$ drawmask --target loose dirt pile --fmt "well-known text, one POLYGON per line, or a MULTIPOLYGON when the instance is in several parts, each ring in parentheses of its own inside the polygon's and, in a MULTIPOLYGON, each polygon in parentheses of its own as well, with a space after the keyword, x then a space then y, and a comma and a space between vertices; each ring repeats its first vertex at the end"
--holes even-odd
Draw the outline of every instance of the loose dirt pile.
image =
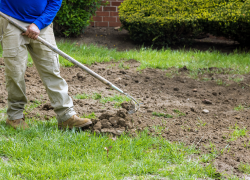
MULTIPOLYGON (((69 93, 72 98, 76 95, 85 93, 89 97, 84 99, 74 99, 75 109, 79 115, 95 113, 97 118, 93 119, 94 124, 90 128, 97 133, 111 133, 117 135, 127 132, 133 134, 137 131, 141 131, 147 127, 152 136, 161 136, 173 142, 182 142, 188 145, 192 145, 201 150, 201 153, 215 153, 219 154, 212 163, 215 165, 219 172, 230 174, 243 175, 238 168, 241 163, 246 163, 250 164, 250 144, 249 140, 250 120, 250 75, 236 75, 228 73, 230 70, 226 69, 210 68, 209 71, 204 70, 200 70, 201 74, 195 79, 190 77, 189 71, 186 67, 179 69, 172 68, 167 70, 151 69, 147 69, 140 71, 136 70, 140 63, 132 60, 121 63, 117 63, 113 62, 100 64, 93 64, 90 68, 133 96, 143 104, 138 112, 129 116, 124 108, 114 108, 115 102, 109 102, 103 103, 97 98, 90 98, 95 93, 100 93, 102 98, 114 96, 117 92, 107 87, 77 67, 65 68, 61 68, 61 75, 67 82, 69 86, 69 93), (238 131, 245 132, 247 135, 240 135, 238 131)), ((27 94, 30 104, 37 104, 37 108, 27 109, 27 116, 42 120, 51 118, 55 116, 48 97, 36 70, 35 67, 28 67, 25 77, 27 88, 27 94)), ((0 61, 0 108, 7 107, 7 93, 5 88, 4 65, 2 58, 0 61)))
POLYGON ((134 127, 133 124, 132 119, 128 114, 126 110, 120 110, 115 113, 105 113, 101 114, 98 120, 93 120, 93 123, 94 125, 92 129, 97 133, 111 133, 115 135, 120 135, 126 131, 127 131, 133 128, 134 127))

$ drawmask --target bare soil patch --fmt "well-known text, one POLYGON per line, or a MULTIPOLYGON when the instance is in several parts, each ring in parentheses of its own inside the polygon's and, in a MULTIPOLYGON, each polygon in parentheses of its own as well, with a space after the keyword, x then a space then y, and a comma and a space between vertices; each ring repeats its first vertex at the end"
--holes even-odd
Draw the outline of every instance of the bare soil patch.
MULTIPOLYGON (((157 69, 147 69, 140 71, 136 70, 140 63, 134 60, 124 61, 124 65, 129 65, 129 69, 119 69, 119 63, 114 62, 93 64, 89 67, 115 84, 122 89, 129 93, 143 103, 140 109, 136 114, 128 115, 125 109, 126 104, 119 108, 114 108, 114 102, 107 102, 105 105, 98 100, 91 99, 74 99, 75 109, 80 115, 96 112, 97 118, 93 120, 93 125, 89 128, 98 133, 111 133, 116 135, 127 132, 136 137, 136 132, 148 128, 151 135, 156 136, 161 136, 173 142, 182 142, 188 145, 193 145, 204 153, 220 152, 213 163, 217 168, 219 172, 241 176, 243 175, 238 169, 239 163, 250 163, 250 151, 249 136, 244 136, 229 142, 236 124, 240 129, 245 128, 250 131, 250 111, 249 107, 250 103, 250 75, 237 75, 244 80, 237 82, 230 80, 231 74, 227 74, 228 69, 220 69, 220 73, 216 73, 218 68, 210 68, 210 72, 199 75, 197 79, 190 78, 188 69, 184 67, 178 70, 178 74, 170 72, 176 72, 176 69, 161 70, 157 69), (221 85, 215 80, 220 79, 225 83, 221 85), (240 110, 233 110, 240 105, 244 107, 240 110), (169 77, 165 74, 171 74, 169 77)), ((119 93, 110 89, 77 67, 61 68, 61 75, 67 82, 69 86, 69 93, 72 97, 78 94, 85 94, 101 93, 102 97, 112 96, 119 93)), ((51 117, 56 116, 35 67, 28 67, 26 73, 25 77, 27 88, 27 95, 30 102, 41 101, 42 104, 28 113, 28 117, 36 117, 36 119, 47 120, 51 117)), ((4 67, 3 59, 0 59, 0 108, 7 107, 7 93, 5 88, 4 67)))

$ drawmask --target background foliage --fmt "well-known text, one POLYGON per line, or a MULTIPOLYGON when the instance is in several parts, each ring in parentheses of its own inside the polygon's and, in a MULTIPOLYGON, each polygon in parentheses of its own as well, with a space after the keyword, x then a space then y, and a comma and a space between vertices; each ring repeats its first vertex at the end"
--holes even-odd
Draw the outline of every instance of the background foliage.
POLYGON ((83 29, 90 25, 90 22, 92 17, 95 13, 98 8, 102 5, 101 0, 64 0, 60 9, 54 21, 54 30, 56 35, 65 36, 70 36, 72 37, 80 35, 83 29))
POLYGON ((124 1, 120 7, 120 19, 124 28, 128 30, 132 39, 138 42, 148 42, 160 45, 173 44, 180 41, 195 37, 202 32, 205 33, 210 33, 214 35, 227 37, 239 41, 240 43, 247 44, 250 39, 250 33, 249 35, 250 25, 249 21, 250 19, 250 0, 136 0, 138 1, 130 0, 124 1))

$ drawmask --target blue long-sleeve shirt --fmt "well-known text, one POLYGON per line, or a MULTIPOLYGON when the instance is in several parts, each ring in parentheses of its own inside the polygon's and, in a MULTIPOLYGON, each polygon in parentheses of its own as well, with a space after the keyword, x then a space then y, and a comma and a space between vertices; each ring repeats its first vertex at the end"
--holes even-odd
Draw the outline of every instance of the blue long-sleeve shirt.
POLYGON ((52 22, 55 17, 61 6, 62 0, 0 0, 0 11, 18 20, 29 23, 33 23, 37 25, 40 30, 52 23, 52 22))

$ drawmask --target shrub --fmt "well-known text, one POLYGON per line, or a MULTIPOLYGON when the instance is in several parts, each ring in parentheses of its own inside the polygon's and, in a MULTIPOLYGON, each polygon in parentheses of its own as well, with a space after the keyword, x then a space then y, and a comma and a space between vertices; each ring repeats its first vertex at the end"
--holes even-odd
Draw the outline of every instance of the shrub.
POLYGON ((182 39, 196 35, 203 31, 203 29, 198 20, 196 16, 191 17, 187 14, 189 6, 183 6, 182 1, 160 0, 136 0, 138 1, 131 0, 127 0, 122 3, 120 10, 120 19, 122 23, 124 28, 128 30, 132 39, 138 42, 151 42, 162 45, 175 43, 182 39))
POLYGON ((195 37, 202 32, 225 36, 242 42, 247 42, 246 39, 250 37, 247 32, 249 31, 249 8, 250 10, 249 0, 174 0, 125 0, 120 7, 120 19, 124 28, 128 30, 132 39, 138 42, 148 42, 160 45, 173 44, 177 42, 195 37))
POLYGON ((54 21, 54 30, 56 35, 65 36, 76 36, 80 35, 83 29, 90 25, 91 19, 93 15, 96 11, 102 4, 102 0, 64 0, 60 9, 54 21))
POLYGON ((232 0, 230 1, 225 3, 219 4, 221 5, 216 8, 214 8, 214 13, 209 15, 208 20, 208 32, 216 36, 223 36, 237 41, 244 45, 249 45, 250 41, 250 14, 249 9, 250 11, 250 5, 249 0, 232 0))

